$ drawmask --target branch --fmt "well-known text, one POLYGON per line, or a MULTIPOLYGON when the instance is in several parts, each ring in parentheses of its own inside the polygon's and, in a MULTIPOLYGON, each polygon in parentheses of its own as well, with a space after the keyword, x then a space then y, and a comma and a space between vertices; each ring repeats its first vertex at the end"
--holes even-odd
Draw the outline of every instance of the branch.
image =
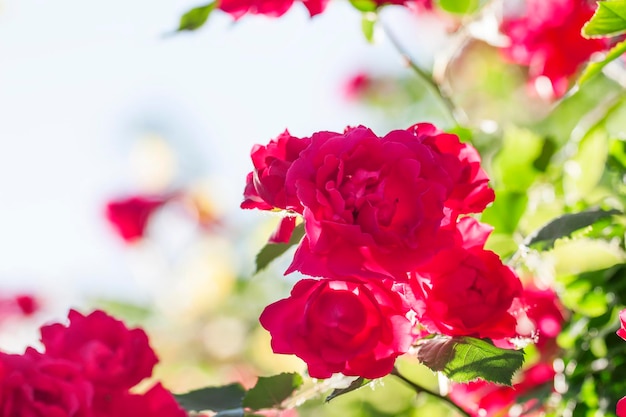
POLYGON ((445 114, 454 125, 461 125, 460 121, 465 119, 465 115, 454 103, 451 98, 440 86, 433 78, 430 74, 419 66, 415 62, 397 39, 392 31, 384 22, 380 21, 380 24, 384 32, 396 50, 406 62, 409 67, 415 72, 422 82, 424 82, 438 100, 442 106, 445 114))
POLYGON ((399 372, 397 368, 394 368, 390 374, 396 376, 416 391, 417 394, 422 392, 439 399, 443 401, 449 405, 453 408, 463 416, 468 417, 472 416, 466 411, 454 402, 449 398, 427 388, 423 387, 408 379, 399 372))

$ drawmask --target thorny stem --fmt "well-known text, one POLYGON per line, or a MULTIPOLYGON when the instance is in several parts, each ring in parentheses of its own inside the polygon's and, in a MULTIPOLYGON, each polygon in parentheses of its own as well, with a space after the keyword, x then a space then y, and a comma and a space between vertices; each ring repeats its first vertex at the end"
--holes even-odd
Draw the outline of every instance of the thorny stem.
POLYGON ((394 367, 391 374, 397 377, 410 386, 418 393, 424 392, 431 396, 435 397, 443 401, 453 408, 459 413, 463 416, 468 417, 472 416, 466 411, 454 402, 449 398, 427 388, 423 387, 412 381, 408 379, 398 371, 398 369, 394 367))
POLYGON ((456 106, 450 97, 433 78, 430 74, 419 66, 415 62, 398 40, 392 31, 384 22, 380 21, 380 25, 393 46, 405 61, 408 66, 415 72, 420 79, 431 91, 436 97, 441 104, 446 115, 454 125, 460 125, 462 124, 460 119, 465 119, 463 112, 456 106))

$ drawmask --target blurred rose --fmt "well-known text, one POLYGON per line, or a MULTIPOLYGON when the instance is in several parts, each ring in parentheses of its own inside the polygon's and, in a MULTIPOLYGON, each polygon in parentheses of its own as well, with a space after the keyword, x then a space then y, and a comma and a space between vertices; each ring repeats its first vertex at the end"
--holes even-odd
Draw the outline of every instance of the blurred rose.
POLYGON ((146 227, 152 214, 159 208, 168 201, 172 197, 166 196, 155 197, 137 196, 126 198, 109 202, 106 207, 106 216, 109 221, 122 238, 127 242, 131 242, 143 238, 146 227))
POLYGON ((11 355, 0 352, 0 417, 92 417, 91 409, 93 392, 91 384, 82 375, 80 367, 67 360, 52 358, 37 352, 29 347, 23 355, 11 355))
POLYGON ((594 52, 601 51, 607 47, 607 41, 600 39, 586 39, 581 34, 582 27, 592 16, 596 7, 595 2, 584 0, 527 0, 525 14, 518 16, 506 16, 502 24, 502 30, 510 39, 510 46, 502 50, 505 56, 515 63, 528 66, 530 82, 544 98, 560 98, 569 88, 570 80, 594 52), (544 87, 541 83, 544 78, 547 83, 544 87))
POLYGON ((120 321, 98 310, 85 317, 77 311, 71 310, 68 316, 70 323, 67 327, 59 323, 49 325, 41 327, 41 340, 45 348, 47 356, 66 359, 80 365, 84 374, 97 388, 110 389, 129 389, 145 378, 151 376, 153 367, 159 361, 149 344, 146 333, 141 329, 129 329, 120 321))
POLYGON ((144 394, 133 394, 125 391, 107 395, 99 398, 94 407, 95 412, 93 417, 138 417, 142 416, 151 417, 187 417, 186 411, 181 408, 171 393, 167 390, 159 383, 158 383, 144 394))
MULTIPOLYGON (((219 0, 217 7, 222 10, 232 15, 236 20, 247 14, 259 14, 274 17, 279 17, 286 13, 293 5, 294 0, 219 0)), ((311 17, 323 12, 329 0, 302 0, 302 2, 308 10, 311 17)))

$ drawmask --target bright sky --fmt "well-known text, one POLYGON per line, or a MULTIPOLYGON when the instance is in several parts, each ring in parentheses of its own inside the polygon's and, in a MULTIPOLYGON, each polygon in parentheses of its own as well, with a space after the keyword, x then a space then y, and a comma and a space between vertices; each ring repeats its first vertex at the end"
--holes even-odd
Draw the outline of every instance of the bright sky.
MULTIPOLYGON (((156 2, 152 0, 0 0, 0 254, 0 281, 5 287, 29 285, 94 287, 99 290, 122 287, 130 273, 127 249, 111 233, 101 214, 106 198, 134 190, 127 155, 139 136, 153 132, 166 138, 181 159, 182 180, 202 174, 213 176, 220 207, 238 211, 246 172, 250 170, 249 151, 253 143, 265 143, 287 128, 296 136, 307 136, 317 130, 342 130, 346 125, 367 124, 375 128, 377 122, 353 105, 346 104, 338 91, 344 79, 359 70, 403 71, 401 60, 387 41, 375 46, 367 44, 360 31, 360 15, 346 3, 333 2, 326 12, 311 20, 299 3, 282 19, 249 16, 234 24, 228 15, 216 12, 202 31, 163 37, 176 26, 179 15, 198 3, 180 0, 156 2)), ((421 33, 413 28, 409 36, 421 33)))

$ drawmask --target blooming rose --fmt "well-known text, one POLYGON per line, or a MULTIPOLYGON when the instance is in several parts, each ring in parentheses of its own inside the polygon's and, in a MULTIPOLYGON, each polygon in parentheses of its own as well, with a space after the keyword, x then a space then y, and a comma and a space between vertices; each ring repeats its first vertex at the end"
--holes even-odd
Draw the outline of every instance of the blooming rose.
POLYGON ((317 378, 327 378, 335 373, 368 378, 379 378, 391 372, 396 357, 406 352, 414 340, 411 321, 407 318, 408 308, 401 297, 386 280, 358 281, 326 279, 318 280, 304 279, 295 284, 289 298, 280 300, 266 307, 260 318, 261 323, 271 334, 273 351, 277 353, 294 354, 306 362, 311 376, 317 378))
POLYGON ((489 179, 486 172, 481 168, 481 159, 476 149, 466 143, 461 143, 457 135, 439 132, 432 124, 417 124, 408 129, 418 138, 423 138, 424 143, 437 151, 444 158, 450 160, 449 165, 461 163, 461 171, 447 170, 452 174, 456 174, 453 178, 454 188, 445 203, 446 207, 458 214, 478 213, 483 211, 489 203, 493 202, 495 198, 495 193, 488 185, 489 179))
POLYGON ((128 329, 124 323, 113 318, 102 311, 97 310, 86 317, 72 309, 68 315, 70 322, 68 327, 58 323, 41 327, 41 340, 48 356, 66 359, 80 365, 84 374, 97 388, 110 389, 129 389, 151 374, 154 366, 158 361, 157 357, 149 345, 147 336, 142 329, 128 329))
MULTIPOLYGON (((286 13, 293 5, 294 0, 219 0, 217 7, 222 10, 232 15, 236 20, 247 14, 260 14, 273 17, 279 17, 286 13)), ((302 0, 311 17, 323 12, 327 5, 328 0, 302 0)))
POLYGON ((142 238, 149 220, 154 211, 160 207, 168 201, 170 197, 156 197, 134 196, 133 197, 112 201, 107 204, 106 209, 106 214, 107 218, 122 238, 127 242, 132 242, 142 238))
MULTIPOLYGON (((508 410, 515 402, 517 398, 528 396, 530 392, 552 381, 555 375, 554 368, 550 364, 540 363, 525 370, 520 376, 520 381, 511 387, 503 386, 484 381, 476 381, 465 384, 453 383, 450 392, 450 398, 469 413, 472 417, 493 416, 508 416, 508 410)), ((535 408, 537 400, 532 398, 523 405, 523 416, 543 415, 540 409, 535 408), (535 410, 536 414, 531 411, 535 410)))
POLYGON ((186 417, 187 413, 176 401, 172 394, 159 383, 143 394, 133 394, 126 391, 113 393, 115 394, 99 398, 95 404, 95 417, 136 417, 140 416, 159 417, 186 417))
MULTIPOLYGON (((441 249, 450 245, 457 214, 471 209, 456 201, 464 196, 471 202, 474 195, 483 195, 482 191, 473 192, 470 188, 484 189, 486 185, 475 166, 473 157, 464 157, 462 149, 470 145, 459 145, 456 136, 441 133, 429 124, 418 124, 406 130, 394 130, 381 139, 365 127, 352 128, 341 134, 312 136, 310 144, 292 164, 287 173, 285 184, 286 192, 291 195, 295 192, 303 206, 306 234, 297 251, 287 273, 297 270, 308 275, 321 276, 406 277, 406 272, 425 262, 441 249)), ((472 209, 481 204, 472 202, 472 209)), ((478 201, 487 201, 483 196, 478 201)))
POLYGON ((510 268, 502 263, 498 255, 483 248, 477 237, 486 238, 485 227, 480 226, 476 220, 466 217, 459 222, 457 239, 462 240, 461 243, 440 252, 429 262, 410 274, 410 287, 415 298, 413 306, 417 314, 419 322, 432 332, 453 336, 470 336, 497 339, 516 336, 516 319, 509 311, 514 299, 521 295, 522 288, 520 280, 510 268), (474 233, 463 233, 467 229, 474 233))
POLYGON ((91 384, 83 377, 78 366, 66 360, 51 358, 32 349, 28 348, 23 355, 11 355, 0 352, 0 417, 92 417, 91 404, 93 392, 91 384))
POLYGON ((549 81, 550 90, 548 96, 558 98, 567 91, 570 79, 594 52, 604 50, 607 45, 605 40, 584 38, 581 34, 582 27, 592 16, 596 7, 595 2, 584 0, 526 0, 526 12, 521 16, 507 16, 503 21, 502 30, 510 39, 510 45, 503 50, 506 57, 517 64, 528 66, 530 82, 536 86, 536 81, 542 77, 549 81))

